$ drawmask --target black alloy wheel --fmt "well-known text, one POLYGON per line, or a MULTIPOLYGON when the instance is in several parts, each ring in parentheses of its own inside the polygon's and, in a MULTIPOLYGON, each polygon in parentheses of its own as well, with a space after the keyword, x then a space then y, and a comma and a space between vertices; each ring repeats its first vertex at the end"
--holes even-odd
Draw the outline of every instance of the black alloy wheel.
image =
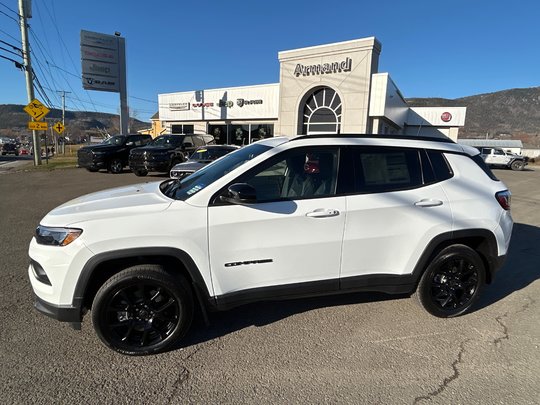
POLYGON ((123 168, 123 165, 121 160, 119 159, 114 159, 110 161, 109 166, 109 171, 114 174, 118 174, 122 172, 123 168))
POLYGON ((464 245, 452 245, 442 250, 428 266, 419 283, 416 295, 421 305, 431 314, 438 317, 454 317, 462 314, 469 310, 476 300, 480 290, 485 282, 485 268, 481 259, 474 250, 464 245))
POLYGON ((190 286, 184 278, 171 275, 158 265, 141 265, 132 267, 122 271, 107 281, 100 289, 95 298, 92 310, 92 318, 96 332, 105 345, 123 354, 134 355, 142 355, 156 353, 163 351, 180 338, 184 336, 189 328, 193 315, 193 301, 190 286))

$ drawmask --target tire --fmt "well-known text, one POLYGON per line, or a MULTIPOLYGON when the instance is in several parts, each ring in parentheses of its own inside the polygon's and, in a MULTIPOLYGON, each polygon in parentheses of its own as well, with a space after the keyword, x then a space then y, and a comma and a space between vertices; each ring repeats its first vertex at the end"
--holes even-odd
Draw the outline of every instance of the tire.
POLYGON ((97 172, 100 170, 96 168, 88 168, 86 169, 90 172, 97 172))
POLYGON ((106 346, 120 353, 128 355, 147 355, 164 351, 186 334, 191 324, 193 317, 193 297, 190 286, 185 278, 181 276, 175 276, 165 271, 161 265, 136 265, 126 269, 113 276, 103 284, 96 294, 92 307, 92 321, 97 335, 106 346))
POLYGON ((136 176, 143 177, 147 175, 148 173, 148 171, 143 169, 141 170, 135 170, 133 171, 136 176))
POLYGON ((519 160, 514 160, 516 161, 512 162, 511 166, 510 166, 512 170, 517 171, 521 171, 524 169, 525 165, 523 161, 519 160))
POLYGON ((109 164, 109 171, 114 174, 118 174, 122 172, 123 168, 123 164, 121 160, 119 159, 112 159, 109 164))
POLYGON ((463 314, 469 310, 477 298, 486 278, 484 265, 482 260, 474 250, 464 245, 452 245, 442 250, 428 266, 421 278, 415 294, 420 305, 433 316, 444 318, 455 317, 463 314))

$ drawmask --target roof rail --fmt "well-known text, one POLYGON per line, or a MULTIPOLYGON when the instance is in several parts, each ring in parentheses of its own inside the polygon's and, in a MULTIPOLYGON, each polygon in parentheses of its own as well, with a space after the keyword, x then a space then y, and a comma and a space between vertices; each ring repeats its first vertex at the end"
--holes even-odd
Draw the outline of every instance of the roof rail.
POLYGON ((316 135, 301 135, 291 138, 290 141, 300 140, 304 139, 315 138, 349 138, 372 139, 377 139, 416 140, 437 142, 448 143, 456 143, 448 137, 426 137, 422 136, 400 135, 390 135, 368 134, 318 134, 316 135))

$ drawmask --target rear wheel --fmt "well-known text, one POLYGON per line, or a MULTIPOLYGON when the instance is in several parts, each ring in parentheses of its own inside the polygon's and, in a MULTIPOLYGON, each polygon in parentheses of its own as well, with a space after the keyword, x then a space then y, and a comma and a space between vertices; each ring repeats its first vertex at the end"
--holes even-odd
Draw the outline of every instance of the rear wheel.
POLYGON ((523 161, 519 160, 514 160, 516 161, 512 162, 511 167, 512 170, 519 171, 523 170, 525 165, 523 161))
POLYGON ((116 174, 121 173, 123 169, 123 165, 121 160, 119 159, 114 159, 110 161, 109 166, 109 171, 114 174, 116 174))
POLYGON ((156 265, 139 265, 124 270, 109 279, 97 292, 92 308, 92 318, 94 327, 98 336, 106 346, 122 354, 135 355, 143 355, 161 352, 186 334, 191 324, 193 316, 193 300, 190 287, 186 279, 181 276, 174 276, 164 270, 162 266, 156 265))
POLYGON ((480 289, 485 282, 485 267, 479 255, 472 249, 464 245, 452 245, 442 250, 429 265, 422 276, 416 292, 416 296, 421 306, 434 316, 446 318, 458 316, 469 310, 478 297, 480 289))

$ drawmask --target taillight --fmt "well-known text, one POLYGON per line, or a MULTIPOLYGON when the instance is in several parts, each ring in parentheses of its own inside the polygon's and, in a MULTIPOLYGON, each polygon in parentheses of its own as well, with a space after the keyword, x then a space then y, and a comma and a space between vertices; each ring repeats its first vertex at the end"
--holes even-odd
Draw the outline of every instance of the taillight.
POLYGON ((508 210, 510 210, 511 206, 511 195, 510 191, 506 190, 505 191, 501 191, 496 193, 495 196, 497 200, 503 209, 508 210))

